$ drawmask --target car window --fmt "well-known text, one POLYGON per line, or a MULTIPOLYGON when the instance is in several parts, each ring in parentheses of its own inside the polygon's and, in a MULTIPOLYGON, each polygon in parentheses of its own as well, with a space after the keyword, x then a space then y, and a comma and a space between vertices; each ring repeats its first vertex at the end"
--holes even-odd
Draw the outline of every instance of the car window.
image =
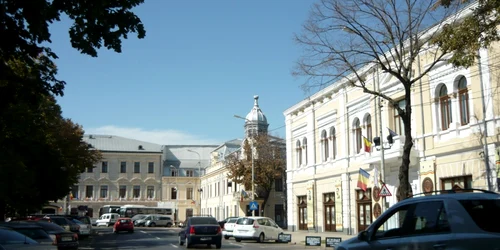
POLYGON ((66 231, 63 228, 58 225, 54 223, 46 222, 37 222, 37 224, 41 226, 46 231, 66 231))
POLYGON ((87 217, 81 217, 77 219, 85 224, 91 224, 91 222, 89 218, 87 217))
POLYGON ((84 224, 86 224, 76 219, 72 219, 71 221, 77 224, 82 224, 80 225, 84 224))
POLYGON ((375 238, 379 239, 400 236, 402 235, 403 223, 409 210, 410 206, 406 205, 407 206, 402 206, 392 211, 393 212, 384 218, 381 218, 380 222, 378 222, 375 231, 375 238))
POLYGON ((42 229, 40 228, 21 228, 14 231, 16 231, 31 238, 35 240, 46 239, 51 237, 42 229))
POLYGON ((239 219, 235 218, 230 218, 232 219, 227 219, 229 220, 225 223, 234 223, 239 219))
POLYGON ((13 230, 4 229, 0 229, 0 245, 21 244, 25 243, 25 242, 29 244, 38 244, 36 241, 20 233, 13 230))
POLYGON ((253 219, 249 218, 240 218, 239 220, 238 218, 237 224, 240 225, 253 225, 254 221, 253 219))
POLYGON ((209 224, 218 225, 218 223, 215 218, 211 217, 191 217, 191 224, 194 225, 209 224))
POLYGON ((126 219, 122 219, 121 218, 120 223, 127 223, 131 221, 127 219, 126 219))
POLYGON ((150 216, 148 216, 143 219, 145 220, 152 220, 152 217, 150 216))
POLYGON ((132 220, 137 220, 142 219, 146 217, 145 215, 134 215, 136 216, 132 217, 132 220))
POLYGON ((428 234, 443 233, 450 232, 450 227, 448 221, 448 217, 445 210, 444 205, 442 201, 434 201, 430 202, 423 202, 415 204, 415 208, 410 220, 407 234, 411 235, 428 234))
POLYGON ((500 224, 500 219, 498 215, 498 211, 500 211, 500 200, 461 200, 460 203, 465 209, 471 217, 478 227, 485 231, 490 232, 499 233, 500 231, 499 222, 500 224))
POLYGON ((66 220, 63 218, 51 218, 51 220, 57 224, 62 225, 66 225, 68 224, 67 220, 66 220))

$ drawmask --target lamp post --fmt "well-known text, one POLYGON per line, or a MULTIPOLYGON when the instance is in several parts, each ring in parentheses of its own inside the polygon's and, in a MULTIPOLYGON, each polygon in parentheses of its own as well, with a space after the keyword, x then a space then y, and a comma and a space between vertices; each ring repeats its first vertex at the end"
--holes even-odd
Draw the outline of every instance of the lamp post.
MULTIPOLYGON (((252 172, 251 181, 252 203, 254 200, 254 196, 255 198, 254 191, 254 149, 255 151, 254 147, 253 140, 250 140, 251 148, 252 149, 251 156, 251 170, 252 172)), ((243 117, 236 115, 233 116, 236 118, 242 119, 249 122, 250 122, 249 120, 243 117)), ((252 216, 255 216, 255 210, 252 210, 252 216)))
POLYGON ((198 194, 199 203, 198 214, 201 214, 201 190, 202 192, 201 185, 201 158, 200 154, 196 151, 189 149, 188 150, 189 152, 197 154, 198 156, 199 161, 198 162, 198 172, 199 182, 197 190, 198 194))

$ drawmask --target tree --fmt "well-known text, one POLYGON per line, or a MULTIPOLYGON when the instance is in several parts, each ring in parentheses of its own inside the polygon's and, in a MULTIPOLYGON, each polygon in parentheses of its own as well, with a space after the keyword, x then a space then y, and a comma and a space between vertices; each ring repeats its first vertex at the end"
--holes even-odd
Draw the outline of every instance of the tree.
POLYGON ((3 218, 6 211, 14 213, 23 214, 37 210, 50 201, 54 201, 60 199, 68 194, 71 186, 79 182, 78 177, 87 167, 91 167, 101 159, 101 154, 97 151, 90 148, 88 144, 83 141, 84 132, 81 127, 70 120, 62 117, 60 108, 52 94, 42 91, 35 81, 29 80, 33 77, 31 68, 19 61, 8 61, 10 67, 16 70, 16 74, 21 78, 25 78, 25 83, 33 83, 24 85, 8 81, 0 81, 0 92, 6 92, 12 96, 13 102, 3 109, 0 121, 0 170, 0 218, 3 218))
MULTIPOLYGON (((140 19, 130 10, 144 2, 144 0, 102 0, 98 1, 78 0, 32 0, 28 1, 10 0, 2 0, 0 4, 0 18, 2 27, 0 31, 0 58, 3 58, 3 63, 0 63, 0 81, 11 81, 24 85, 23 79, 16 75, 16 71, 4 62, 15 59, 31 67, 37 64, 36 75, 40 75, 37 83, 43 89, 62 96, 65 82, 56 78, 57 71, 52 68, 53 61, 57 56, 46 44, 51 42, 50 37, 49 25, 54 22, 59 21, 63 13, 74 22, 69 31, 71 43, 74 48, 86 55, 97 56, 97 50, 104 47, 121 53, 121 38, 126 39, 129 33, 137 33, 138 38, 145 38, 145 29, 140 19), (47 57, 42 61, 36 60, 41 53, 47 57)), ((10 98, 4 99, 2 94, 0 101, 1 108, 9 103, 10 98)))
MULTIPOLYGON (((473 65, 478 57, 478 51, 482 48, 488 48, 492 43, 500 40, 500 37, 497 29, 500 24, 500 15, 498 15, 500 8, 500 1, 494 0, 478 0, 476 7, 472 8, 472 15, 466 16, 462 20, 444 26, 441 33, 432 42, 437 45, 444 51, 452 52, 451 57, 448 61, 456 67, 463 67, 467 68, 473 65), (461 39, 455 39, 459 37, 461 39)), ((447 8, 451 8, 468 4, 473 1, 467 0, 440 0, 435 4, 435 8, 442 6, 447 8)))
POLYGON ((404 125, 405 142, 403 148, 403 154, 398 176, 400 197, 407 197, 412 192, 408 177, 410 162, 410 154, 413 144, 411 120, 412 110, 411 90, 415 83, 422 79, 438 62, 443 61, 447 52, 429 44, 440 32, 442 21, 452 13, 457 13, 451 8, 441 8, 437 11, 434 6, 434 1, 426 0, 393 1, 379 0, 322 0, 313 5, 309 18, 303 26, 303 32, 295 37, 296 41, 304 47, 304 55, 298 60, 296 70, 292 73, 297 76, 306 76, 306 81, 303 86, 306 90, 317 87, 321 88, 332 83, 345 82, 354 87, 361 88, 364 92, 386 100, 398 113, 404 125), (391 96, 380 91, 374 83, 376 78, 371 76, 380 74, 388 74, 397 80, 404 90, 404 98, 406 105, 400 109, 398 104, 391 96), (426 68, 418 68, 421 53, 425 54, 426 68))
POLYGON ((252 153, 251 142, 248 140, 253 140, 255 150, 254 157, 254 181, 256 197, 263 199, 262 207, 264 207, 268 201, 269 195, 273 189, 275 181, 283 177, 286 165, 283 140, 278 138, 263 134, 260 135, 257 135, 244 141, 243 150, 239 152, 243 153, 243 155, 234 153, 227 157, 227 167, 229 171, 227 178, 238 184, 243 184, 246 191, 251 190, 252 170, 252 153))

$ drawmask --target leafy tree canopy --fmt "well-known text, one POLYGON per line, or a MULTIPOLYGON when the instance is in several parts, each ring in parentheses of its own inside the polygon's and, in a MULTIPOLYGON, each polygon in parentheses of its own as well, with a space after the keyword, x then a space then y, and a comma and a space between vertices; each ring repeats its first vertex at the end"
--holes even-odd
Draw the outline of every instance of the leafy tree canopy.
POLYGON ((241 154, 232 154, 227 159, 227 168, 229 169, 228 178, 229 179, 236 183, 244 185, 246 191, 251 191, 252 169, 252 143, 248 140, 253 140, 254 152, 254 179, 255 191, 259 198, 264 199, 263 206, 266 204, 270 193, 273 189, 275 181, 283 176, 286 166, 284 145, 282 139, 269 136, 270 135, 259 135, 245 140, 241 154))

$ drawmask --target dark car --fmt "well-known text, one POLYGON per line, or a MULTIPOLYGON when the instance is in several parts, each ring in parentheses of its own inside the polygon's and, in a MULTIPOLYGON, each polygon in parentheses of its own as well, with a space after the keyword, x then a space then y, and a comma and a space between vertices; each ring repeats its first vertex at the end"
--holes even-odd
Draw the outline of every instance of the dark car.
MULTIPOLYGON (((4 249, 8 250, 13 249, 40 249, 41 245, 36 241, 10 228, 0 226, 0 249, 4 249)), ((45 248, 46 249, 49 247, 45 248)))
POLYGON ((71 232, 78 233, 79 233, 80 227, 77 223, 74 222, 70 219, 63 216, 46 216, 39 221, 45 221, 52 222, 60 226, 66 230, 71 232))
POLYGON ((34 240, 43 245, 51 245, 55 242, 54 241, 46 231, 40 226, 35 224, 29 223, 20 223, 16 221, 13 222, 1 223, 0 226, 7 227, 12 229, 15 231, 27 236, 28 237, 34 240))
POLYGON ((41 220, 43 221, 24 221, 8 222, 10 223, 35 225, 41 227, 50 237, 54 245, 56 245, 58 249, 78 249, 79 244, 78 235, 75 233, 66 231, 65 229, 54 223, 49 222, 41 220))
POLYGON ((194 245, 206 244, 209 248, 212 244, 216 245, 216 249, 220 249, 222 244, 222 231, 220 226, 217 221, 214 217, 190 217, 184 222, 181 230, 179 233, 179 244, 182 245, 186 244, 187 248, 189 248, 194 245))

